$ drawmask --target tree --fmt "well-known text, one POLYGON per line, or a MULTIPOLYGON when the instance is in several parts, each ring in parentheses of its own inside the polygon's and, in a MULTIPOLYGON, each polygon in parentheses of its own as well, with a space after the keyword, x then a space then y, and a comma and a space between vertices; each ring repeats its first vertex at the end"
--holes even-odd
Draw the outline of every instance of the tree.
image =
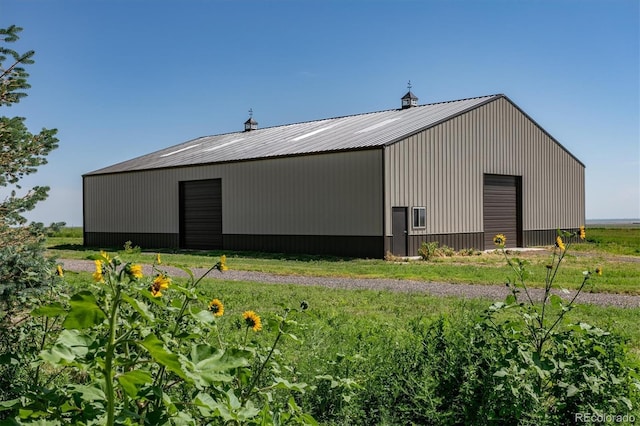
MULTIPOLYGON (((0 116, 0 189, 7 188, 3 192, 8 195, 0 202, 0 300, 7 300, 18 291, 27 288, 34 288, 43 282, 51 268, 44 256, 44 246, 45 230, 43 224, 33 223, 28 225, 24 213, 33 209, 39 201, 47 198, 49 186, 36 186, 21 194, 20 180, 26 176, 36 172, 38 167, 47 163, 46 156, 58 146, 57 130, 42 129, 38 134, 31 134, 25 124, 25 118, 0 116)), ((5 29, 0 29, 0 107, 9 107, 17 103, 26 96, 25 90, 31 88, 27 81, 29 75, 24 67, 33 63, 34 50, 21 54, 5 46, 18 40, 18 33, 23 29, 13 25, 5 29)))

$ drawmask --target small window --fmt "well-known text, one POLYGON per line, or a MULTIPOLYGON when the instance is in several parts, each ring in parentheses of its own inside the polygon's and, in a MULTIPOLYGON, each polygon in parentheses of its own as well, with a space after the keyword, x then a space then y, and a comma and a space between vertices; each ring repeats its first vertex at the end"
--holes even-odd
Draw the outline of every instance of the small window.
POLYGON ((413 228, 425 228, 426 226, 426 208, 424 207, 413 207, 413 228))

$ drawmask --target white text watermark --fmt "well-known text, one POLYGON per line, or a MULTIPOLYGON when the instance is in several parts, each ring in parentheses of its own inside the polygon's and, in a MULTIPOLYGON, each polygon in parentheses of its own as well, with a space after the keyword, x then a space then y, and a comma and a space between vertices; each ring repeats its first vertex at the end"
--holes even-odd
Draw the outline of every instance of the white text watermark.
POLYGON ((634 415, 624 414, 626 415, 616 414, 606 414, 584 413, 574 413, 574 421, 577 423, 622 423, 631 424, 635 423, 636 419, 634 415))

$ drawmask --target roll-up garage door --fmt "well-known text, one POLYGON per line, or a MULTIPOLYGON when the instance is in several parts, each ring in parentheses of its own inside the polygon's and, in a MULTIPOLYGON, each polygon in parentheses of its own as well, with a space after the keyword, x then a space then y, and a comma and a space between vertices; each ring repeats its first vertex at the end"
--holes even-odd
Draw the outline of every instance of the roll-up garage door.
POLYGON ((192 249, 222 249, 222 208, 221 179, 189 181, 180 182, 180 242, 181 248, 192 249))
POLYGON ((517 247, 522 245, 522 223, 521 190, 521 177, 517 176, 499 175, 484 174, 483 206, 484 218, 484 243, 485 249, 490 249, 494 246, 493 239, 496 234, 503 234, 506 238, 506 247, 517 247))

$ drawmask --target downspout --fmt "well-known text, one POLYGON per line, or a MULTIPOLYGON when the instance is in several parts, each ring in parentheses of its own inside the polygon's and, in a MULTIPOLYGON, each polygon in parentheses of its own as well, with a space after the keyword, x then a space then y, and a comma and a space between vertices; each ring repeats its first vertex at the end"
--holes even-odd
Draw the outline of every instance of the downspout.
POLYGON ((382 247, 383 251, 382 256, 384 260, 386 253, 386 220, 387 216, 386 193, 386 169, 385 165, 386 161, 386 145, 383 145, 381 151, 381 162, 382 178, 381 180, 382 190, 382 247))
POLYGON ((86 176, 82 176, 82 218, 83 240, 83 247, 87 246, 87 238, 86 225, 85 227, 86 221, 86 181, 86 176))

